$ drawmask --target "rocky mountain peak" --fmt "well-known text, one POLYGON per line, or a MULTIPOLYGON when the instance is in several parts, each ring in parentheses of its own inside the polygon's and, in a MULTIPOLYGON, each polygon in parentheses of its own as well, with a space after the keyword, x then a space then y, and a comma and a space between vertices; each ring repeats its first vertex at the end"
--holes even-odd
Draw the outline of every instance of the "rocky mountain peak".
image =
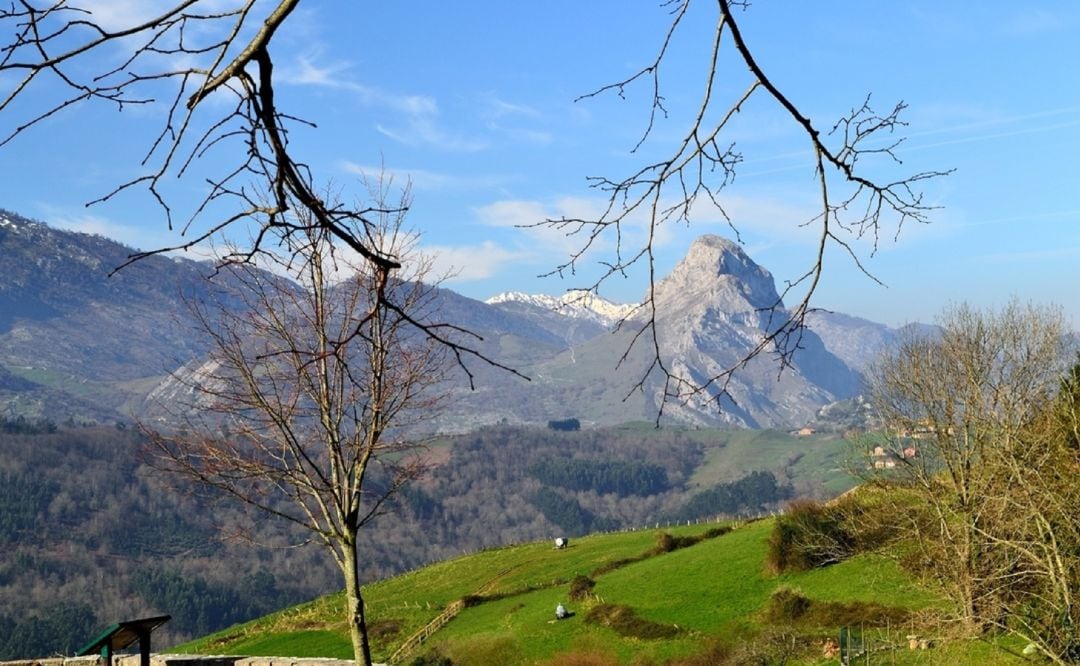
POLYGON ((697 309, 703 307, 728 313, 745 313, 773 307, 779 303, 779 297, 771 273, 753 261, 737 243, 717 235, 705 235, 694 241, 684 259, 655 287, 655 297, 658 308, 697 309), (699 307, 691 307, 696 302, 699 307))

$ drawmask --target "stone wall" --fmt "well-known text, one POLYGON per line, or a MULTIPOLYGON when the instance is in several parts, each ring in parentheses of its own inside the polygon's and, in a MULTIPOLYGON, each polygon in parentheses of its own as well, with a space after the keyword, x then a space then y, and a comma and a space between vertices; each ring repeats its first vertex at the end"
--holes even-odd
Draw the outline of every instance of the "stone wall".
MULTIPOLYGON (((101 658, 96 656, 91 656, 87 657, 57 658, 32 659, 0 662, 0 666, 103 666, 101 658)), ((137 661, 133 666, 138 666, 137 661)))

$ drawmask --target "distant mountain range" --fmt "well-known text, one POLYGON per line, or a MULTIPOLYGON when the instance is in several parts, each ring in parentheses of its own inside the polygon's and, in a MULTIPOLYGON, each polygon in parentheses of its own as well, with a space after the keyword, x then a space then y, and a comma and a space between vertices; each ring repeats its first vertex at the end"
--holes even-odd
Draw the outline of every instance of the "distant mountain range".
MULTIPOLYGON (((141 260, 110 276, 133 250, 103 237, 62 231, 0 209, 0 365, 0 415, 103 422, 130 420, 154 412, 154 401, 171 400, 182 387, 169 375, 198 367, 209 348, 192 323, 186 301, 207 297, 212 264, 161 255, 141 260)), ((456 432, 494 423, 540 423, 574 416, 586 425, 655 419, 660 403, 663 378, 649 371, 652 345, 629 345, 642 324, 635 305, 616 305, 587 292, 570 292, 560 297, 504 293, 483 302, 443 289, 437 292, 442 319, 481 335, 480 351, 531 378, 529 382, 483 363, 472 363, 476 390, 463 381, 453 382, 451 406, 432 426, 456 432)), ((737 244, 717 236, 703 236, 692 245, 685 259, 656 286, 657 337, 665 364, 674 371, 696 379, 711 377, 743 356, 775 321, 765 309, 779 301, 772 275, 756 263, 737 244)), ((870 359, 895 340, 898 330, 843 314, 814 313, 793 365, 782 373, 768 356, 759 357, 734 376, 720 410, 713 404, 667 404, 665 422, 746 427, 796 427, 809 421, 826 405, 856 396, 870 359)))
POLYGON ((188 260, 155 256, 136 263, 109 277, 110 271, 124 262, 133 250, 103 237, 60 231, 0 209, 0 383, 0 411, 2 415, 102 421, 109 421, 130 413, 152 387, 177 366, 208 351, 205 341, 194 335, 183 299, 204 296, 212 267, 188 260))

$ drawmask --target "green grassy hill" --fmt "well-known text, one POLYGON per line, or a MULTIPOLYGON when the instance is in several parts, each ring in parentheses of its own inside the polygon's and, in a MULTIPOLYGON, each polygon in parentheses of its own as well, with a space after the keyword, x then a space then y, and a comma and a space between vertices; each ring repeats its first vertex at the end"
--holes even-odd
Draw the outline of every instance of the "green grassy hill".
MULTIPOLYGON (((791 645, 800 664, 822 661, 821 642, 837 635, 836 619, 858 602, 886 607, 894 614, 946 607, 947 601, 917 585, 888 559, 861 556, 825 569, 772 577, 764 572, 763 562, 772 521, 765 519, 669 552, 657 548, 659 532, 650 530, 592 536, 572 541, 569 548, 557 551, 547 542, 489 550, 441 563, 366 587, 366 596, 375 660, 386 662, 399 646, 456 600, 467 600, 464 610, 400 663, 434 650, 460 664, 518 664, 713 663, 723 654, 740 653, 777 657, 791 645), (794 621, 778 620, 774 592, 781 588, 795 590, 821 612, 794 621), (577 575, 596 581, 590 597, 571 601, 570 585, 577 575), (554 622, 554 608, 560 601, 576 614, 570 619, 554 622)), ((344 600, 334 594, 178 647, 178 651, 201 653, 351 658, 351 649, 340 614, 344 600)), ((927 635, 916 614, 878 629, 864 628, 864 636, 877 638, 881 663, 1012 663, 1019 660, 988 644, 952 643, 932 633, 938 644, 931 650, 909 652, 905 636, 914 633, 927 635)), ((716 524, 687 526, 666 530, 674 537, 707 536, 716 524)))
POLYGON ((789 479, 803 489, 835 496, 853 487, 857 481, 849 473, 852 445, 839 436, 826 434, 799 438, 778 430, 737 430, 703 429, 698 431, 688 431, 688 435, 703 443, 705 458, 690 480, 691 485, 702 488, 737 480, 750 471, 760 470, 773 472, 780 478, 789 479))

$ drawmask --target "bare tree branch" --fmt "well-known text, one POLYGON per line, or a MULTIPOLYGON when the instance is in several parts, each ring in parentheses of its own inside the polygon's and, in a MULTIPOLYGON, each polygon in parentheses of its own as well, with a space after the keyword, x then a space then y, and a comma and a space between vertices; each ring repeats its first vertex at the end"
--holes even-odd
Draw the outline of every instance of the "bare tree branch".
MULTIPOLYGON (((779 373, 789 366, 801 344, 806 317, 826 266, 826 250, 831 246, 840 248, 868 278, 875 281, 852 241, 868 238, 873 255, 886 224, 893 225, 897 235, 908 222, 927 223, 932 209, 918 188, 927 181, 946 175, 948 171, 921 171, 896 180, 879 180, 869 174, 870 158, 885 158, 896 165, 901 163, 896 151, 903 142, 892 135, 906 124, 899 118, 906 107, 901 101, 883 116, 871 109, 869 96, 825 133, 786 96, 759 65, 740 30, 731 6, 746 4, 717 0, 716 26, 708 52, 708 67, 697 112, 690 120, 681 141, 660 160, 648 163, 624 178, 589 177, 590 186, 604 193, 607 203, 598 217, 548 219, 533 226, 546 226, 581 239, 578 248, 550 274, 571 275, 603 239, 612 244, 611 256, 601 261, 601 274, 584 290, 596 292, 604 282, 644 263, 650 283, 642 306, 621 324, 638 328, 622 361, 636 345, 647 345, 654 359, 633 389, 640 391, 655 372, 663 379, 663 401, 707 400, 718 404, 731 397, 727 390, 733 375, 758 356, 769 352, 777 360, 779 373), (697 379, 674 371, 666 361, 657 325, 660 316, 655 307, 655 241, 660 228, 675 223, 691 224, 698 204, 708 202, 726 221, 738 241, 738 227, 725 210, 723 192, 733 182, 743 157, 732 142, 724 140, 732 121, 751 99, 764 94, 800 129, 812 151, 815 177, 820 186, 819 212, 804 224, 816 228, 818 240, 805 272, 785 284, 771 309, 766 334, 740 359, 715 375, 697 379), (751 78, 745 92, 725 100, 717 96, 715 88, 726 38, 751 78), (640 244, 630 244, 624 228, 641 215, 646 219, 646 232, 640 244), (796 303, 785 309, 783 300, 795 295, 796 303)), ((640 84, 650 85, 651 104, 644 133, 631 150, 636 154, 668 111, 661 89, 663 61, 686 20, 693 0, 671 0, 671 20, 655 58, 635 74, 577 98, 582 100, 612 92, 621 98, 629 87, 640 84)))
POLYGON ((212 202, 234 199, 234 210, 177 245, 132 255, 131 262, 155 253, 193 248, 237 225, 258 224, 252 235, 254 246, 230 260, 252 259, 266 245, 287 246, 288 237, 307 231, 296 220, 311 220, 368 261, 388 271, 401 267, 395 258, 382 253, 371 243, 371 212, 329 205, 314 190, 309 169, 293 154, 288 142, 289 124, 311 125, 279 110, 275 96, 272 51, 275 35, 298 5, 300 0, 281 0, 271 5, 249 0, 222 12, 205 0, 180 0, 150 19, 114 29, 102 23, 91 9, 66 0, 41 4, 22 1, 0 12, 0 26, 15 37, 0 49, 0 73, 22 73, 19 83, 0 101, 0 113, 25 113, 27 88, 50 76, 69 92, 18 122, 0 140, 0 147, 51 116, 85 100, 98 100, 117 106, 157 104, 157 95, 172 88, 162 129, 148 147, 142 163, 150 171, 123 182, 91 203, 103 202, 136 188, 143 188, 162 210, 171 230, 174 225, 173 205, 164 193, 166 176, 184 177, 210 152, 235 155, 232 165, 205 176, 207 196, 187 215, 180 231, 187 236, 212 202), (116 61, 110 50, 123 54, 115 65, 100 67, 97 74, 82 75, 83 64, 93 58, 116 61), (232 104, 205 104, 211 97, 234 100, 232 104))

